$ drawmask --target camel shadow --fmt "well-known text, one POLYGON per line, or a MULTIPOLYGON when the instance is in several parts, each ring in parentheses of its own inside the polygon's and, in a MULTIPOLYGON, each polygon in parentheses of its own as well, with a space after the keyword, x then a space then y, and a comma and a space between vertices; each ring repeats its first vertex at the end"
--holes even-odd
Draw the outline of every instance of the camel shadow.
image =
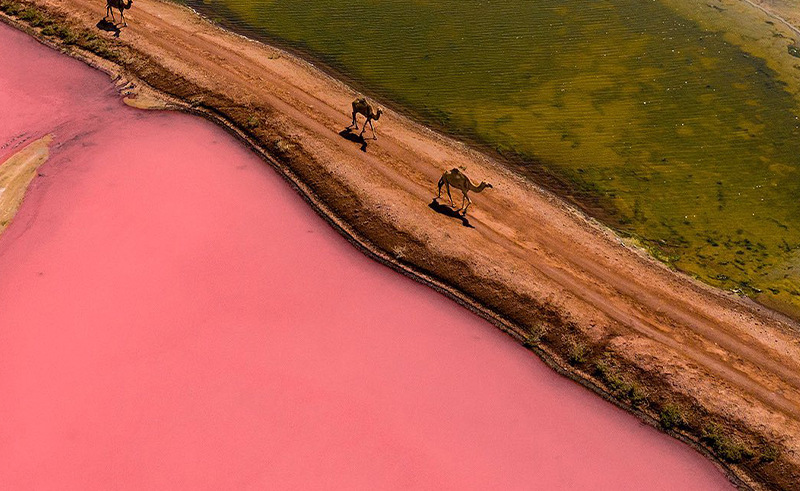
POLYGON ((352 132, 351 128, 346 128, 340 132, 339 131, 339 135, 348 140, 357 143, 361 144, 361 148, 360 148, 362 152, 366 152, 367 148, 367 143, 365 139, 361 136, 352 132))
POLYGON ((114 33, 114 37, 119 37, 121 30, 115 23, 110 22, 107 18, 102 18, 96 25, 97 28, 103 31, 110 32, 114 33))
POLYGON ((463 226, 470 228, 475 228, 469 221, 466 216, 463 215, 449 206, 442 204, 438 202, 438 197, 435 197, 432 201, 428 206, 430 208, 434 211, 445 216, 459 219, 462 223, 463 226))

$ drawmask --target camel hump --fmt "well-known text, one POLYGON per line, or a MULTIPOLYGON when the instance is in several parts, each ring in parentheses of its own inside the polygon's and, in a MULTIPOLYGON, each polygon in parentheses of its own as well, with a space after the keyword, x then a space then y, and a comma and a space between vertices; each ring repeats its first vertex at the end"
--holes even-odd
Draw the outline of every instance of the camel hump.
POLYGON ((460 172, 458 168, 454 168, 449 172, 454 173, 458 173, 460 172))

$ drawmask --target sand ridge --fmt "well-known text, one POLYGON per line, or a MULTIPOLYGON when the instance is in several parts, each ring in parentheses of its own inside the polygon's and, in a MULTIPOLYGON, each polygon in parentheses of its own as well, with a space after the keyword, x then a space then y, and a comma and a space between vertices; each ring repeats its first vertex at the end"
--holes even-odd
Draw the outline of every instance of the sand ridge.
MULTIPOLYGON (((765 442, 781 449, 779 462, 754 459, 727 466, 748 484, 779 486, 800 480, 800 340, 795 323, 741 298, 716 290, 676 273, 620 240, 609 230, 551 194, 523 180, 487 156, 421 126, 390 110, 376 124, 380 139, 365 147, 338 134, 350 122, 349 107, 357 93, 309 64, 286 53, 220 29, 185 8, 156 0, 138 0, 126 16, 131 27, 123 31, 118 46, 150 58, 146 68, 133 63, 126 67, 131 79, 138 77, 186 104, 186 109, 229 124, 278 168, 343 232, 375 256, 453 296, 494 321, 562 371, 645 416, 655 416, 670 401, 678 401, 695 420, 684 436, 698 436, 709 421, 725 422, 726 430, 757 450, 765 442), (474 196, 467 227, 461 221, 430 209, 436 183, 443 170, 462 165, 473 180, 491 182, 495 188, 474 196), (632 395, 620 395, 599 364, 609 358, 624 375, 647 389, 646 405, 637 404, 632 395), (164 74, 178 74, 182 84, 171 83, 164 74)), ((35 4, 59 10, 76 24, 92 29, 104 12, 89 0, 35 0, 35 4)))

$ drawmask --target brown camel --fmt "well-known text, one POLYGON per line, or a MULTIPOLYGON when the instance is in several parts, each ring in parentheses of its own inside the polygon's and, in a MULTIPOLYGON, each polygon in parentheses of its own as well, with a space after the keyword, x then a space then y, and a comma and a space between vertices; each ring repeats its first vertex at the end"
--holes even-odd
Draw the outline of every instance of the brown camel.
POLYGON ((359 113, 367 118, 359 135, 362 139, 368 123, 372 131, 374 140, 377 140, 377 138, 372 121, 378 121, 383 111, 382 108, 377 108, 369 103, 367 101, 364 97, 359 97, 352 102, 352 121, 351 125, 347 127, 349 129, 354 127, 358 131, 358 126, 356 117, 359 113))
POLYGON ((486 188, 493 188, 491 184, 484 182, 477 186, 470 181, 470 179, 457 168, 454 168, 449 171, 444 172, 438 183, 438 195, 436 199, 440 199, 441 195, 442 187, 445 186, 450 200, 450 205, 454 206, 450 188, 452 186, 461 191, 463 195, 461 208, 456 211, 463 211, 463 216, 466 216, 467 209, 471 203, 471 201, 467 193, 471 191, 478 193, 482 192, 486 188))
POLYGON ((123 20, 123 26, 127 26, 124 16, 124 10, 131 8, 133 0, 128 0, 126 4, 124 0, 107 0, 107 12, 105 18, 107 18, 110 14, 115 24, 116 24, 116 18, 115 20, 113 9, 119 10, 121 17, 122 22, 123 20))

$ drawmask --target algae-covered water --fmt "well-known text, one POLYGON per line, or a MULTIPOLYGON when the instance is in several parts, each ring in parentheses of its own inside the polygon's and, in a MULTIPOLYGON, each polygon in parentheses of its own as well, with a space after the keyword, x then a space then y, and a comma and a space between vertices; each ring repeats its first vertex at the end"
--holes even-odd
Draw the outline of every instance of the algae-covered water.
MULTIPOLYGON (((579 200, 602 207, 601 215, 615 228, 632 236, 659 258, 714 285, 743 292, 789 310, 800 307, 800 277, 792 270, 800 249, 800 108, 784 73, 775 72, 776 64, 749 51, 724 29, 712 30, 659 1, 635 0, 578 1, 366 0, 358 2, 337 0, 190 0, 188 4, 249 34, 262 35, 304 51, 355 80, 360 87, 409 109, 430 122, 546 169, 567 185, 579 200)), ((725 9, 708 4, 709 16, 725 9)), ((785 46, 775 56, 792 57, 785 46)), ((751 23, 768 24, 754 16, 751 23)))

